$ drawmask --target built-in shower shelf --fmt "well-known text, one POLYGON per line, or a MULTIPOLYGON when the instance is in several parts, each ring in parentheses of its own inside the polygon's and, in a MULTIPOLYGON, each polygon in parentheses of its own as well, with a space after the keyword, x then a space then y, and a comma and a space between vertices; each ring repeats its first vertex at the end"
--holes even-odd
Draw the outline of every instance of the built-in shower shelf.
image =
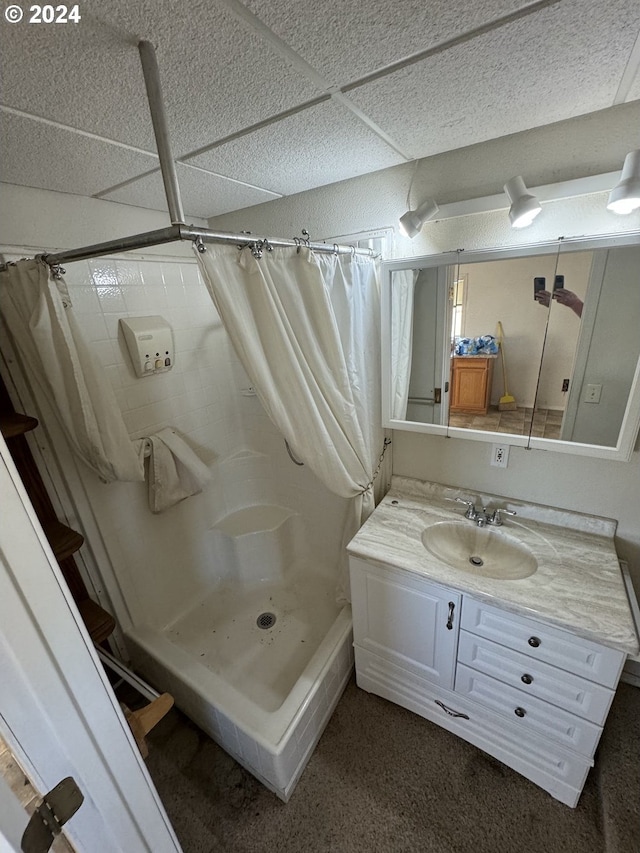
POLYGON ((253 533, 258 533, 276 530, 289 518, 296 514, 288 508, 272 504, 262 504, 240 509, 224 517, 214 524, 212 528, 232 537, 238 537, 253 533))
POLYGON ((36 418, 15 412, 11 413, 3 413, 0 417, 0 431, 5 439, 10 439, 35 429, 38 425, 38 421, 36 418))
POLYGON ((84 538, 81 534, 64 524, 55 519, 43 523, 43 529, 49 543, 55 556, 58 561, 66 559, 76 552, 84 544, 84 538))

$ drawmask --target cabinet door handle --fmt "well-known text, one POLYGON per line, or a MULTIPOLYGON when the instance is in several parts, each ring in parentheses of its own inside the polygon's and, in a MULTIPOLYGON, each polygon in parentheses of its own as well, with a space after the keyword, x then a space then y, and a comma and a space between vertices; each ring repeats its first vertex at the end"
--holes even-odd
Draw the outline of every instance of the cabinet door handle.
POLYGON ((464 719, 469 720, 469 716, 463 713, 453 711, 447 707, 444 703, 439 700, 434 700, 437 705, 445 711, 449 715, 456 718, 460 718, 464 719))
POLYGON ((448 619, 446 624, 446 628, 450 630, 453 628, 453 619, 455 604, 454 602, 450 601, 449 606, 448 619))
POLYGON ((526 714, 526 710, 520 707, 517 707, 514 712, 518 717, 523 718, 526 714))
POLYGON ((528 643, 531 647, 536 648, 540 646, 541 644, 541 640, 537 637, 533 636, 528 639, 528 643))
POLYGON ((524 674, 521 676, 521 680, 525 685, 530 685, 533 681, 534 680, 532 676, 528 674, 524 674))

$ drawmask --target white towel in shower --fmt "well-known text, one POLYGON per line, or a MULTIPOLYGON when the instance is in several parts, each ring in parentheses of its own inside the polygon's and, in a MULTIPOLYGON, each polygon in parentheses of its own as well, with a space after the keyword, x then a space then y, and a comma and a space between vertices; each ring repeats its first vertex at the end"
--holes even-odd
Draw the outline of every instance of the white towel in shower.
POLYGON ((173 428, 169 427, 142 440, 141 453, 149 446, 150 454, 148 469, 148 489, 149 505, 152 512, 159 513, 192 495, 200 493, 211 477, 209 469, 173 428))

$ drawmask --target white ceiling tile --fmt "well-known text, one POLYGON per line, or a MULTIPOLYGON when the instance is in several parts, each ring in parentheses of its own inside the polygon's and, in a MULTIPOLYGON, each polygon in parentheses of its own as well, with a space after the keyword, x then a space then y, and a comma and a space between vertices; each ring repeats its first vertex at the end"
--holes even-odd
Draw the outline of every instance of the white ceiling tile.
POLYGON ((321 104, 206 152, 189 162, 228 176, 264 186, 281 194, 289 194, 342 180, 405 162, 403 158, 367 128, 346 109, 332 100, 321 104))
POLYGON ((610 0, 604 5, 598 0, 567 0, 560 4, 373 82, 349 91, 348 96, 403 147, 416 157, 423 157, 554 122, 611 106, 640 25, 640 4, 630 4, 625 0, 610 0))
MULTIPOLYGON (((177 164, 177 176, 186 217, 196 217, 207 218, 275 199, 277 195, 228 180, 185 165, 177 164)), ((101 197, 109 200, 157 210, 167 210, 167 204, 160 172, 156 172, 101 197)))
POLYGON ((80 24, 57 26, 32 26, 24 22, 11 28, 11 38, 4 39, 0 64, 3 104, 148 150, 156 151, 137 46, 140 37, 155 43, 170 131, 175 157, 318 96, 318 89, 298 73, 267 44, 230 15, 223 4, 196 2, 178 4, 173 0, 109 0, 85 0, 80 6, 82 17, 80 24))
POLYGON ((345 2, 341 0, 296 0, 294 8, 290 0, 243 0, 244 4, 303 58, 334 85, 344 85, 378 69, 406 58, 517 10, 529 4, 522 0, 434 0, 418 3, 413 0, 364 0, 360 2, 345 2))
POLYGON ((0 144, 2 151, 0 162, 0 181, 89 196, 94 194, 113 181, 113 175, 118 175, 121 181, 158 166, 157 158, 136 152, 24 117, 4 112, 0 112, 0 144))

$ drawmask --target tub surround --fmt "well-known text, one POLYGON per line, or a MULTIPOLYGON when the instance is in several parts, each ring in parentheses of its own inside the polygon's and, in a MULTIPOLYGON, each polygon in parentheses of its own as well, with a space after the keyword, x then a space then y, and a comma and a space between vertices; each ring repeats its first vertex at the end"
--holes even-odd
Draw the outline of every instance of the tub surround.
POLYGON ((522 616, 537 618, 582 637, 632 655, 638 653, 638 640, 614 544, 616 521, 514 500, 394 475, 390 491, 348 546, 349 554, 370 562, 404 569, 522 616), (430 554, 422 543, 421 534, 429 526, 442 521, 458 521, 471 526, 473 522, 464 518, 464 507, 447 500, 459 496, 491 508, 502 507, 518 512, 515 518, 507 518, 501 530, 529 547, 538 559, 538 570, 529 577, 517 580, 504 580, 482 577, 451 568, 430 554))

